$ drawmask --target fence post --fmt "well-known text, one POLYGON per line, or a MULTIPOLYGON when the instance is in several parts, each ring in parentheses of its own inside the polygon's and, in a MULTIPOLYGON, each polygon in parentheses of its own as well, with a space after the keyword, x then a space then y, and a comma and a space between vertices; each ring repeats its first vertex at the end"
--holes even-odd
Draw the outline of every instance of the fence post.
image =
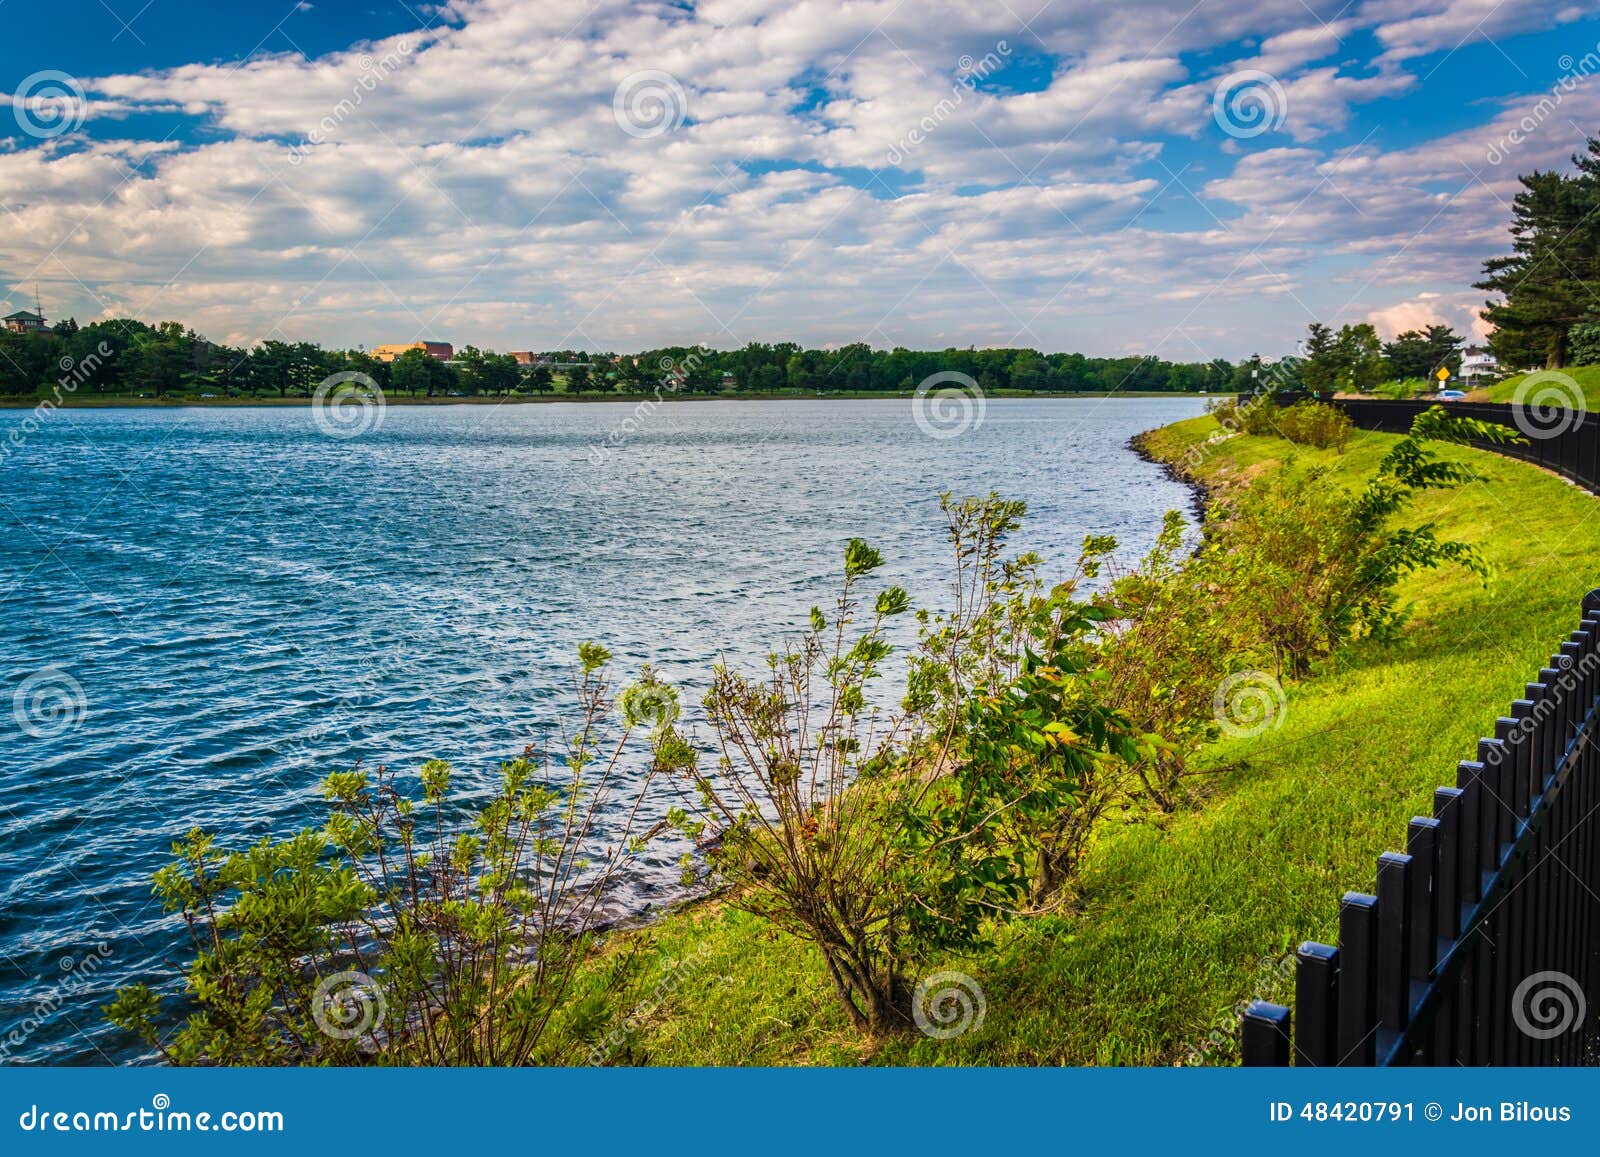
POLYGON ((1339 950, 1335 947, 1308 940, 1297 950, 1296 1007, 1295 1063, 1301 1066, 1326 1067, 1338 1064, 1337 1027, 1339 950))
POLYGON ((1289 1065, 1292 1023, 1290 1010, 1283 1006, 1259 1000, 1251 1002, 1243 1016, 1241 1030, 1241 1052, 1243 1065, 1253 1067, 1284 1067, 1289 1065))
POLYGON ((1376 999, 1377 897, 1367 894, 1347 891, 1341 902, 1340 921, 1338 1000, 1338 1041, 1339 1065, 1349 1067, 1371 1067, 1375 1062, 1376 1031, 1377 1025, 1376 999))
POLYGON ((1404 1029, 1409 1017, 1411 910, 1413 861, 1409 855, 1387 851, 1379 857, 1377 872, 1378 918, 1379 928, 1377 955, 1377 996, 1379 1023, 1385 1028, 1397 1032, 1404 1029))

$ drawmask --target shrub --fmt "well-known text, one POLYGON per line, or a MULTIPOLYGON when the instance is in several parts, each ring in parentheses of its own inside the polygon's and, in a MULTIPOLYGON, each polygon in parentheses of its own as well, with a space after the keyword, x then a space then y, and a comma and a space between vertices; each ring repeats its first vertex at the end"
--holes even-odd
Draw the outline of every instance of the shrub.
POLYGON ((563 772, 530 752, 501 766, 498 789, 470 815, 453 803, 450 764, 434 759, 421 766, 419 797, 409 796, 388 770, 335 772, 323 784, 331 814, 324 828, 230 852, 199 830, 174 846, 175 861, 156 876, 155 891, 189 928, 196 954, 186 974, 187 1021, 173 1028, 160 999, 143 983, 122 990, 106 1011, 112 1023, 137 1034, 171 1064, 326 1064, 512 1065, 576 1059, 588 1024, 598 1024, 604 1010, 571 1006, 569 982, 589 953, 596 909, 626 857, 641 846, 632 829, 650 773, 629 802, 621 796, 622 757, 648 723, 660 736, 677 707, 674 693, 648 673, 622 694, 622 722, 613 720, 603 648, 585 643, 576 682, 580 726, 567 741, 563 772), (597 817, 620 805, 625 825, 605 847, 594 839, 597 817))
POLYGON ((1156 544, 1134 571, 1119 575, 1098 600, 1109 612, 1099 656, 1107 704, 1144 737, 1132 767, 1137 780, 1135 791, 1165 812, 1175 806, 1188 759, 1215 733, 1214 698, 1220 683, 1239 667, 1253 664, 1263 641, 1240 605, 1243 589, 1233 574, 1219 574, 1213 558, 1204 552, 1184 558, 1186 521, 1176 511, 1168 512, 1156 544))
POLYGON ((1269 475, 1219 501, 1198 565, 1220 585, 1237 589, 1256 632, 1274 652, 1280 671, 1303 676, 1312 662, 1354 636, 1391 637, 1405 619, 1394 591, 1403 575, 1455 562, 1487 578, 1487 568, 1480 554, 1468 544, 1438 539, 1431 524, 1398 528, 1391 525, 1418 489, 1451 487, 1478 477, 1462 464, 1436 459, 1429 442, 1512 441, 1517 437, 1506 427, 1455 416, 1436 406, 1417 416, 1407 437, 1394 444, 1363 491, 1355 494, 1327 484, 1323 470, 1269 475))
POLYGON ((1353 423, 1343 410, 1333 405, 1312 401, 1298 403, 1278 412, 1276 421, 1278 432, 1289 441, 1322 449, 1336 449, 1342 452, 1352 433, 1353 423))
POLYGON ((901 711, 889 714, 875 704, 875 688, 890 652, 885 625, 911 607, 906 591, 891 586, 865 601, 860 586, 883 560, 867 543, 852 539, 845 552, 843 581, 830 617, 814 607, 808 632, 770 658, 764 676, 718 668, 705 705, 720 755, 715 772, 701 770, 694 748, 677 738, 668 766, 693 780, 704 804, 698 816, 675 819, 704 845, 717 878, 732 886, 731 902, 816 945, 844 1010, 859 1029, 882 1034, 911 1025, 912 971, 935 951, 978 943, 988 927, 1027 910, 1031 901, 1059 884, 1100 806, 1093 775, 1127 741, 1085 671, 1088 641, 1098 614, 1064 587, 1044 592, 1033 555, 1005 561, 1001 550, 1025 508, 993 497, 943 502, 954 556, 953 610, 942 616, 921 615, 923 630, 901 711))
POLYGON ((1259 436, 1278 436, 1278 418, 1282 411, 1275 403, 1263 397, 1257 400, 1255 404, 1247 407, 1241 403, 1239 411, 1242 419, 1243 431, 1247 434, 1259 436))

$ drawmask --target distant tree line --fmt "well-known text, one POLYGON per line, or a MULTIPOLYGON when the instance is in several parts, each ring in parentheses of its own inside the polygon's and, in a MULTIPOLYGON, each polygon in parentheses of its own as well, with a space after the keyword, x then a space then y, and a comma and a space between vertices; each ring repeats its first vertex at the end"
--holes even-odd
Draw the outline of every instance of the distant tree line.
POLYGON ((39 334, 0 333, 0 394, 30 394, 61 381, 68 367, 103 349, 94 373, 77 388, 80 392, 158 397, 200 395, 306 397, 331 374, 354 371, 368 375, 385 391, 422 396, 566 392, 650 393, 664 387, 674 393, 878 392, 911 391, 932 374, 951 371, 968 375, 986 391, 1076 392, 1220 392, 1242 388, 1241 368, 1225 360, 1185 363, 1136 356, 1105 358, 1022 349, 876 350, 861 342, 834 349, 808 349, 794 343, 754 343, 729 351, 676 345, 624 355, 566 350, 541 352, 533 364, 520 364, 512 355, 466 345, 448 364, 415 349, 386 364, 360 349, 330 350, 309 342, 262 341, 247 349, 216 343, 175 321, 151 325, 132 319, 114 319, 81 325, 69 319, 39 334))

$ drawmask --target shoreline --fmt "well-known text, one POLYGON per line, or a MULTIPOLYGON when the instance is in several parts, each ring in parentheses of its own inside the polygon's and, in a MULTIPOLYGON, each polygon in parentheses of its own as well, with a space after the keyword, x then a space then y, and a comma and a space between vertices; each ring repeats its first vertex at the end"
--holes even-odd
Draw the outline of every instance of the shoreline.
POLYGON ((1206 517, 1213 495, 1213 489, 1196 472, 1184 469, 1179 461, 1164 457, 1156 451, 1153 441, 1166 426, 1133 434, 1124 445, 1138 457, 1159 467, 1168 479, 1186 488, 1189 494, 1191 510, 1196 528, 1203 531, 1206 523, 1206 517))
MULTIPOLYGON (((384 394, 384 405, 410 406, 559 404, 701 402, 780 401, 842 401, 909 400, 917 397, 913 391, 842 391, 823 394, 755 393, 694 395, 645 393, 530 396, 422 397, 384 394)), ((289 408, 318 405, 314 397, 243 397, 200 399, 137 398, 124 395, 101 397, 68 395, 58 401, 48 397, 0 396, 0 410, 33 410, 44 404, 54 409, 289 408)), ((1165 398, 1202 400, 1226 395, 1151 391, 1033 392, 1004 390, 984 394, 985 399, 1102 400, 1112 398, 1165 398)), ((339 398, 340 405, 352 399, 339 398)))

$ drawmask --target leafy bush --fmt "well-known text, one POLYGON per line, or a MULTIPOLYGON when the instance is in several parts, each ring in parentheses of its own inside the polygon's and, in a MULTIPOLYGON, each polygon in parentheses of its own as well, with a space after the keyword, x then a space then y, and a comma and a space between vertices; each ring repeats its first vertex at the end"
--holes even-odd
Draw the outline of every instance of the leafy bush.
POLYGON ((1243 429, 1246 434, 1258 436, 1279 436, 1278 419, 1283 410, 1269 399, 1261 398, 1253 405, 1247 407, 1241 404, 1239 411, 1243 429))
POLYGON ((1343 410, 1335 406, 1313 401, 1298 403, 1280 411, 1276 418, 1277 431, 1289 441, 1324 449, 1336 449, 1342 452, 1352 433, 1353 423, 1343 410))
POLYGON ((187 1021, 174 1028, 156 994, 143 983, 121 990, 106 1012, 113 1023, 138 1035, 170 1063, 215 1065, 324 1064, 513 1065, 574 1059, 604 1009, 574 1007, 567 994, 576 968, 589 957, 596 909, 626 857, 643 842, 631 832, 651 772, 629 802, 621 796, 621 758, 648 723, 660 731, 677 706, 674 693, 648 673, 622 694, 623 721, 613 720, 603 648, 585 643, 576 682, 580 727, 567 741, 562 773, 531 752, 502 765, 498 789, 469 817, 452 801, 450 765, 431 759, 420 768, 420 798, 410 797, 388 770, 335 772, 323 784, 331 814, 324 828, 230 852, 198 829, 174 847, 175 862, 156 875, 155 891, 187 924, 197 953, 187 970, 187 1021), (595 846, 596 819, 621 804, 625 827, 608 847, 595 846))
POLYGON ((1417 416, 1407 437, 1394 444, 1363 491, 1357 494, 1327 484, 1324 471, 1270 475, 1220 500, 1197 566, 1215 576, 1215 584, 1239 591, 1255 630, 1275 655, 1280 670, 1297 677, 1308 672, 1311 663, 1349 639, 1365 635, 1390 638, 1405 619, 1394 591, 1403 575, 1455 562, 1487 578, 1487 567, 1474 547, 1438 538, 1431 524, 1401 528, 1391 525, 1418 489, 1451 487, 1477 478, 1465 465, 1436 459, 1429 442, 1511 442, 1518 437, 1506 427, 1452 415, 1437 405, 1417 416))
POLYGON ((1132 766, 1137 783, 1129 795, 1144 797, 1164 812, 1174 808, 1189 757, 1215 733, 1214 698, 1218 687, 1235 669, 1256 664, 1253 657, 1262 647, 1258 631, 1239 606, 1243 590, 1235 575, 1219 573, 1216 557, 1204 552, 1185 558, 1185 521, 1178 512, 1168 512, 1156 544, 1134 571, 1119 575, 1099 599, 1109 614, 1099 655, 1107 705, 1144 737, 1132 766))
POLYGON ((1128 743, 1086 672, 1088 640, 1099 614, 1064 587, 1044 592, 1032 555, 1003 561, 1002 548, 1025 508, 993 497, 943 502, 954 556, 953 610, 942 616, 926 615, 902 710, 889 714, 875 704, 874 688, 890 652, 885 625, 911 608, 906 591, 890 586, 862 604, 861 583, 882 564, 881 556, 861 540, 851 540, 831 618, 813 608, 809 631, 769 659, 767 674, 754 676, 719 668, 705 706, 721 754, 715 772, 702 771, 694 748, 675 738, 668 766, 692 779, 704 804, 698 817, 675 817, 701 844, 734 903, 817 945, 841 1004, 858 1028, 880 1034, 911 1025, 912 971, 934 951, 975 944, 992 924, 1016 916, 1060 884, 1102 804, 1094 773, 1128 743))

